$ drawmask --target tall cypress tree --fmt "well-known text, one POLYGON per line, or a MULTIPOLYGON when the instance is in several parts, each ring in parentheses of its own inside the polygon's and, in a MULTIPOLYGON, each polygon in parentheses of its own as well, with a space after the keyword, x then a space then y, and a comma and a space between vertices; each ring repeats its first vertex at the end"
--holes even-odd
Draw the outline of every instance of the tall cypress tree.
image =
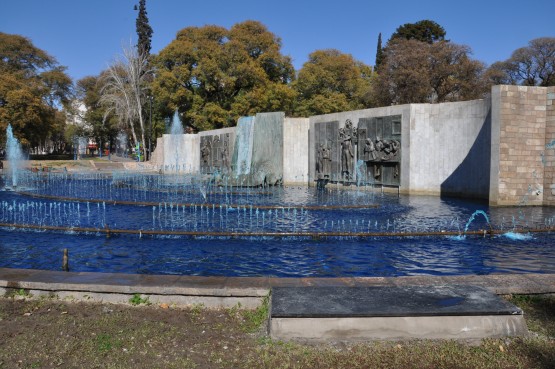
POLYGON ((151 46, 151 40, 153 31, 149 23, 146 10, 145 0, 139 0, 139 12, 136 21, 136 30, 138 37, 138 42, 137 46, 139 53, 146 53, 146 57, 150 54, 151 46))
POLYGON ((382 37, 381 33, 379 33, 377 45, 376 57, 375 62, 375 69, 378 69, 381 64, 382 64, 384 56, 383 52, 382 43, 382 37))

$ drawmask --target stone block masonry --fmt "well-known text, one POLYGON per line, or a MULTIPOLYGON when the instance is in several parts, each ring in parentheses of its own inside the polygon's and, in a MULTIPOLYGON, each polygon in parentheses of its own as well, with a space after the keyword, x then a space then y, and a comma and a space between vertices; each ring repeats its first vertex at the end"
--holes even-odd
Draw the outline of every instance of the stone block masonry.
POLYGON ((555 147, 550 149, 550 144, 555 138, 555 128, 553 104, 553 88, 503 85, 492 87, 492 148, 489 201, 491 205, 538 205, 555 204, 555 189, 553 185, 554 155, 555 147))
POLYGON ((546 95, 546 118, 545 141, 545 152, 543 160, 544 168, 544 205, 555 205, 555 87, 548 87, 546 95))

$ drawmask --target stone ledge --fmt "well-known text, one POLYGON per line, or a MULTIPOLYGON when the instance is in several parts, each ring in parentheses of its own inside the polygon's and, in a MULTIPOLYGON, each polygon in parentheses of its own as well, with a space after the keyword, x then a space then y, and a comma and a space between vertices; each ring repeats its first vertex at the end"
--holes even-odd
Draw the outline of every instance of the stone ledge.
POLYGON ((484 275, 447 276, 368 277, 312 278, 239 277, 214 277, 159 275, 149 275, 83 272, 70 272, 24 269, 0 268, 0 289, 7 290, 22 289, 42 291, 46 294, 55 294, 61 291, 77 296, 79 292, 84 295, 95 293, 107 295, 112 294, 128 295, 137 293, 155 296, 205 296, 220 299, 255 298, 259 301, 268 294, 272 287, 298 286, 404 286, 462 284, 480 286, 498 295, 513 294, 534 294, 555 293, 555 274, 506 274, 484 275))

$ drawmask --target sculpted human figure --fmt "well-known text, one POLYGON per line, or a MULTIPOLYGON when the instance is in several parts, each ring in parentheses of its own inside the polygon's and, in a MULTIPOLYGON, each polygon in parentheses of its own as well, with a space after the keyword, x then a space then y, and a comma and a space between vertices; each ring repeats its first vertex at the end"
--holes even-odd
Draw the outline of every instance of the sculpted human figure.
POLYGON ((324 145, 323 143, 318 147, 317 152, 317 172, 320 176, 321 178, 323 175, 323 149, 324 145))
POLYGON ((321 172, 324 178, 329 178, 331 173, 331 150, 324 144, 322 144, 322 172, 321 172))
POLYGON ((375 144, 375 148, 377 152, 377 160, 380 160, 384 157, 380 154, 382 154, 385 148, 385 144, 383 140, 378 136, 376 138, 375 144))
POLYGON ((341 151, 341 168, 342 174, 345 179, 351 179, 353 171, 353 161, 354 155, 353 151, 352 142, 351 130, 343 129, 345 130, 340 129, 341 151))
MULTIPOLYGON (((376 140, 374 145, 375 147, 376 152, 376 156, 375 160, 380 162, 383 158, 383 156, 382 156, 385 145, 382 139, 378 136, 376 136, 376 140)), ((378 164, 374 164, 374 175, 375 179, 379 179, 381 175, 381 166, 378 164)))
POLYGON ((363 154, 363 160, 366 161, 373 161, 377 159, 377 155, 375 146, 371 139, 367 138, 365 141, 365 144, 363 154))
POLYGON ((201 149, 201 154, 202 162, 204 166, 208 166, 210 165, 209 161, 210 162, 209 158, 210 156, 210 148, 207 142, 208 141, 205 141, 201 149))
POLYGON ((224 140, 223 145, 222 151, 221 152, 222 166, 223 168, 222 169, 226 171, 229 170, 229 159, 228 142, 224 140))
POLYGON ((392 157, 396 155, 399 151, 401 146, 400 142, 398 140, 392 139, 391 142, 391 149, 392 157))

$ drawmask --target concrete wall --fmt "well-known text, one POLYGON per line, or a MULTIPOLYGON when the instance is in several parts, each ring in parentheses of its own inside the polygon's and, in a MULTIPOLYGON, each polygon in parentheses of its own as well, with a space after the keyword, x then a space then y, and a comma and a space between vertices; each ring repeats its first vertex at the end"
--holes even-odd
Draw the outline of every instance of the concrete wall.
MULTIPOLYGON (((224 128, 207 131, 203 131, 198 133, 199 138, 200 137, 205 136, 211 136, 223 134, 227 134, 228 133, 234 136, 235 135, 236 127, 227 127, 229 128, 224 128)), ((200 147, 199 145, 199 149, 200 151, 200 147)))
POLYGON ((236 127, 228 127, 220 129, 213 130, 200 132, 197 134, 199 138, 198 140, 197 147, 192 150, 196 150, 197 154, 199 158, 199 169, 200 167, 200 151, 201 137, 208 136, 212 136, 229 134, 229 154, 228 152, 230 162, 233 154, 233 150, 235 143, 235 139, 236 127))
POLYGON ((164 148, 163 150, 164 141, 163 137, 158 137, 156 140, 156 148, 152 153, 149 163, 154 167, 160 170, 163 166, 164 160, 164 148))
POLYGON ((309 118, 285 118, 283 128, 283 182, 286 184, 304 184, 308 183, 308 169, 309 162, 308 158, 309 154, 308 140, 309 132, 309 118))
MULTIPOLYGON (((555 205, 555 87, 493 86, 491 98, 462 102, 435 104, 411 104, 328 114, 303 118, 285 118, 283 126, 283 182, 288 183, 307 183, 313 186, 316 172, 315 126, 321 123, 337 121, 342 128, 348 118, 356 126, 360 118, 368 118, 401 115, 401 165, 400 192, 418 194, 451 195, 489 199, 491 205, 555 205)), ((160 165, 164 171, 197 172, 200 167, 200 136, 234 132, 236 127, 224 129, 204 132, 194 135, 184 135, 173 144, 171 135, 164 135, 153 154, 153 164, 160 165)))
POLYGON ((401 190, 409 188, 409 180, 410 170, 409 172, 410 156, 405 154, 409 152, 409 129, 410 105, 393 106, 336 113, 314 116, 309 118, 310 125, 308 146, 309 150, 308 160, 309 184, 314 186, 316 175, 316 150, 314 146, 315 138, 315 125, 321 123, 333 121, 339 121, 339 128, 345 127, 345 122, 348 118, 352 121, 354 126, 357 126, 359 118, 370 118, 383 116, 402 115, 401 128, 402 139, 401 148, 401 153, 402 157, 401 166, 401 190))
POLYGON ((491 180, 489 201, 491 205, 543 205, 545 194, 546 203, 552 201, 551 194, 553 157, 553 151, 546 148, 555 133, 553 129, 553 108, 547 113, 547 104, 548 88, 502 85, 492 87, 492 137, 491 180), (546 173, 551 178, 544 177, 546 173), (544 188, 549 192, 544 194, 544 188), (547 166, 548 170, 544 171, 547 166))
POLYGON ((490 156, 490 99, 436 104, 411 104, 410 121, 410 143, 409 148, 410 166, 409 170, 410 174, 409 192, 439 195, 451 195, 487 199, 489 192, 490 156))
POLYGON ((157 139, 157 144, 156 149, 153 153, 150 164, 157 168, 162 170, 166 173, 178 172, 185 173, 197 173, 200 169, 200 138, 204 136, 208 136, 229 133, 233 134, 230 144, 232 147, 234 140, 235 127, 221 129, 201 132, 197 134, 186 134, 179 136, 174 136, 170 134, 165 134, 161 137, 157 139))
POLYGON ((200 169, 200 154, 199 149, 200 141, 200 137, 195 134, 174 135, 168 134, 163 134, 164 145, 163 143, 164 160, 162 170, 166 173, 178 172, 183 173, 197 173, 200 169))
POLYGON ((310 117, 309 148, 309 168, 310 178, 315 178, 315 164, 316 154, 314 146, 314 128, 316 124, 333 121, 338 121, 343 128, 346 119, 350 119, 356 125, 359 119, 395 115, 401 115, 401 135, 402 133, 400 191, 406 193, 444 195, 457 195, 469 197, 487 198, 489 191, 489 181, 490 99, 462 102, 435 104, 411 104, 378 108, 322 115, 310 117))

